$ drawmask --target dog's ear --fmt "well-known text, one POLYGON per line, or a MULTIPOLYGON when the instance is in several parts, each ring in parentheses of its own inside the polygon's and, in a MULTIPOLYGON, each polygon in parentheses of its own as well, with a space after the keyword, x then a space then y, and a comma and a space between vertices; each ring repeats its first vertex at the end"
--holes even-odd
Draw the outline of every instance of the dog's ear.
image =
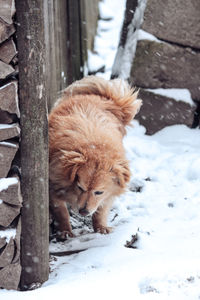
POLYGON ((62 162, 64 167, 67 171, 69 179, 72 183, 75 180, 76 174, 80 166, 86 162, 86 159, 82 153, 74 151, 71 151, 61 150, 62 153, 61 158, 61 162, 62 162))
POLYGON ((122 188, 124 188, 125 187, 127 182, 129 182, 130 178, 130 174, 129 165, 127 160, 121 160, 117 162, 116 162, 114 166, 113 166, 111 170, 114 175, 113 179, 115 183, 116 183, 122 188))

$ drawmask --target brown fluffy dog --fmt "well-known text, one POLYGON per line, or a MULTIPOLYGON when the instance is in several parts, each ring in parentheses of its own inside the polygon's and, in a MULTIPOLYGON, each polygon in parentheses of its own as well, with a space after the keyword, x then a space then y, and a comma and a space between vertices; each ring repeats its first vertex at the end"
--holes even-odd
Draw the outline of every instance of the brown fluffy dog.
POLYGON ((69 218, 69 214, 66 203, 70 205, 72 209, 84 216, 88 215, 92 215, 93 227, 95 232, 106 233, 110 232, 111 228, 107 227, 107 217, 115 197, 123 193, 130 176, 130 172, 122 142, 122 139, 126 132, 125 128, 130 122, 138 111, 141 105, 141 100, 137 100, 137 94, 125 81, 118 79, 109 81, 93 76, 89 76, 70 85, 64 92, 62 97, 56 104, 49 116, 50 162, 49 178, 50 180, 50 209, 56 221, 58 234, 59 239, 65 239, 68 235, 73 236, 69 218))

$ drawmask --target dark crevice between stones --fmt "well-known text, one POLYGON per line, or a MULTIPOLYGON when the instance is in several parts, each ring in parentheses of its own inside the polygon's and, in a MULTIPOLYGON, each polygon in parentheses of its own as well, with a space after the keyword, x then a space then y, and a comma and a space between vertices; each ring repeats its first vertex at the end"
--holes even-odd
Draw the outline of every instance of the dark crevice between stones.
POLYGON ((192 128, 196 128, 199 127, 200 129, 200 102, 196 101, 195 102, 197 106, 196 110, 194 114, 194 118, 192 126, 192 128))
MULTIPOLYGON (((200 53, 200 49, 195 47, 193 47, 189 45, 185 45, 175 42, 168 40, 163 39, 157 36, 155 36, 158 40, 162 42, 167 43, 173 46, 173 45, 176 46, 180 47, 184 49, 188 48, 189 49, 195 52, 200 53)), ((150 33, 149 31, 148 33, 150 33)))

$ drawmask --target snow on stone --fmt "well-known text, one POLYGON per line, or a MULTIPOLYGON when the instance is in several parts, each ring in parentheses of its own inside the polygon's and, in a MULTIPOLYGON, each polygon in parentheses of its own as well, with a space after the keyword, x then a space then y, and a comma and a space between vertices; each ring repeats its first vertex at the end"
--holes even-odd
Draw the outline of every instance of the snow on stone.
POLYGON ((94 53, 92 53, 89 49, 88 52, 88 68, 90 72, 94 72, 98 70, 104 66, 104 61, 98 54, 94 53))
POLYGON ((187 103, 193 106, 195 105, 192 99, 190 91, 188 89, 184 89, 172 88, 167 89, 161 88, 157 88, 159 89, 146 89, 146 90, 151 92, 157 94, 168 97, 172 98, 177 101, 182 101, 187 103))
POLYGON ((0 230, 0 238, 6 238, 6 242, 9 243, 10 239, 15 237, 16 235, 16 229, 8 229, 4 230, 0 230))
POLYGON ((154 41, 158 43, 163 43, 163 42, 153 35, 141 29, 139 29, 138 32, 138 41, 141 40, 147 40, 154 41))
POLYGON ((15 143, 4 142, 0 142, 0 145, 3 145, 11 147, 17 148, 17 145, 13 144, 15 143))
POLYGON ((143 21, 143 17, 146 5, 147 0, 138 0, 138 5, 135 11, 134 16, 131 23, 128 28, 127 40, 124 49, 120 49, 120 46, 113 66, 113 72, 111 73, 118 74, 119 78, 127 79, 129 78, 132 64, 135 54, 137 43, 138 35, 138 31, 143 21), (117 72, 116 68, 120 68, 117 72))
POLYGON ((8 189, 9 186, 15 184, 19 183, 18 182, 18 179, 14 177, 10 177, 12 178, 6 178, 0 179, 0 192, 4 190, 8 189))
POLYGON ((18 124, 16 123, 12 123, 14 124, 0 124, 0 129, 8 129, 18 126, 18 124))

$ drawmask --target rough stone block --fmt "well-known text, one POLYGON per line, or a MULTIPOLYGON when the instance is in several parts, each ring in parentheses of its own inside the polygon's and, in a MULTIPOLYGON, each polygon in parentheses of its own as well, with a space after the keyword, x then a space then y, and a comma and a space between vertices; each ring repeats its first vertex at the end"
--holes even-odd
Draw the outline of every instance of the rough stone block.
POLYGON ((9 64, 14 57, 17 53, 16 47, 14 42, 13 39, 10 39, 6 41, 0 45, 0 60, 1 60, 6 63, 9 64))
POLYGON ((182 101, 177 101, 172 98, 170 98, 160 95, 154 93, 146 90, 140 89, 139 97, 143 100, 143 104, 141 108, 139 113, 136 115, 136 119, 147 129, 146 133, 151 135, 167 126, 178 124, 184 124, 191 127, 193 122, 196 106, 182 101))
POLYGON ((20 248, 21 250, 20 246, 21 230, 21 217, 20 215, 19 219, 16 232, 16 235, 14 239, 15 243, 15 256, 12 262, 13 264, 19 262, 20 260, 20 248))
POLYGON ((12 161, 13 160, 16 153, 18 149, 18 144, 4 142, 0 142, 0 178, 6 177, 10 169, 12 161))
POLYGON ((18 124, 16 123, 14 124, 9 125, 1 124, 0 125, 0 141, 2 141, 13 138, 14 137, 19 137, 20 133, 20 128, 18 124))
POLYGON ((200 82, 199 78, 200 70, 200 52, 195 52, 190 49, 164 43, 160 43, 148 40, 141 40, 138 41, 135 58, 132 66, 130 80, 135 86, 146 88, 184 88, 189 89, 194 100, 200 100, 200 82))
POLYGON ((21 193, 20 188, 20 182, 18 178, 14 177, 9 177, 11 178, 4 178, 0 179, 0 200, 8 204, 15 205, 21 205, 22 201, 21 193))
POLYGON ((0 61, 0 79, 4 79, 13 73, 15 72, 13 71, 15 71, 13 67, 8 64, 4 63, 5 62, 0 61))
POLYGON ((13 21, 12 18, 15 12, 15 1, 13 0, 0 0, 0 8, 1 6, 0 14, 0 18, 6 22, 6 23, 11 24, 12 24, 13 21))
POLYGON ((0 226, 7 227, 11 224, 14 219, 19 215, 20 211, 20 206, 11 206, 3 202, 0 205, 0 226))
POLYGON ((10 124, 16 122, 16 115, 14 114, 9 114, 8 112, 4 111, 3 112, 0 108, 0 124, 10 124))
POLYGON ((15 32, 15 28, 13 24, 8 24, 4 22, 4 21, 0 19, 0 43, 4 42, 6 40, 15 32))
POLYGON ((6 239, 5 237, 0 237, 0 251, 1 249, 2 248, 7 244, 6 239))
POLYGON ((200 49, 200 0, 192 0, 188 1, 182 0, 168 0, 167 2, 162 0, 148 0, 144 16, 144 20, 142 28, 150 33, 163 40, 175 43, 200 49))
POLYGON ((0 287, 3 288, 8 289, 8 290, 12 289, 16 290, 18 287, 20 279, 21 271, 21 266, 19 262, 18 263, 12 264, 11 264, 0 270, 0 287))
POLYGON ((10 82, 12 83, 7 84, 0 88, 0 111, 5 111, 11 114, 16 114, 18 118, 20 117, 20 113, 18 103, 17 83, 18 82, 14 81, 10 82))
POLYGON ((9 242, 3 250, 1 254, 0 255, 0 268, 2 268, 10 264, 11 264, 12 261, 14 256, 15 250, 14 240, 11 238, 9 242))

